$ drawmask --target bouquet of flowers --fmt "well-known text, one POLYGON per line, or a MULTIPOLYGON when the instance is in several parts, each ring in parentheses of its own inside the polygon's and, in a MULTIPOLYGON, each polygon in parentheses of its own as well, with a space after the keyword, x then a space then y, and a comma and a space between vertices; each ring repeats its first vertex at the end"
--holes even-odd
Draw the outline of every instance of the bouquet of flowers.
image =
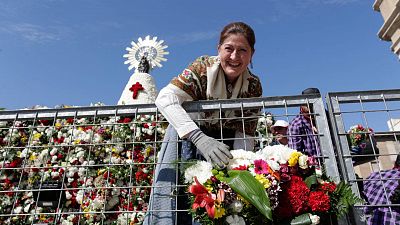
POLYGON ((369 135, 373 135, 373 130, 370 128, 365 128, 361 125, 360 124, 352 126, 348 132, 348 139, 351 151, 358 154, 362 152, 367 146, 367 144, 369 140, 369 135))
POLYGON ((313 157, 309 157, 297 151, 281 145, 268 146, 256 153, 242 150, 235 150, 231 151, 233 158, 225 169, 215 169, 209 162, 197 161, 186 169, 184 175, 185 181, 188 185, 189 197, 192 203, 190 211, 194 219, 203 224, 319 224, 320 218, 331 215, 336 216, 343 216, 351 206, 362 201, 352 193, 350 186, 343 183, 336 184, 323 174, 316 161, 313 157))

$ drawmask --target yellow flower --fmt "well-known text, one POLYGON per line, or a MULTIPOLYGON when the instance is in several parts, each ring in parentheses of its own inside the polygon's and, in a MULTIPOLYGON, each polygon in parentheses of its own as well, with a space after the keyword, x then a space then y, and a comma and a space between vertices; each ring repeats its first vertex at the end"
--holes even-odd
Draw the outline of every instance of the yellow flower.
POLYGON ((295 151, 296 152, 292 152, 288 161, 289 166, 293 167, 293 166, 297 165, 299 157, 303 154, 302 153, 295 151))
POLYGON ((26 136, 22 136, 24 137, 21 137, 20 141, 21 139, 21 143, 26 143, 28 139, 26 136))
POLYGON ((216 219, 220 218, 225 215, 225 209, 217 205, 215 208, 215 213, 214 218, 216 219))
POLYGON ((210 194, 213 190, 213 187, 211 185, 207 184, 205 184, 205 187, 208 191, 210 194))
POLYGON ((45 215, 46 214, 41 214, 40 217, 40 221, 45 221, 47 219, 45 215))
POLYGON ((149 156, 152 150, 152 147, 150 146, 148 146, 146 147, 145 156, 149 156))
POLYGON ((55 126, 57 128, 61 128, 62 126, 62 124, 60 123, 56 123, 55 126))
POLYGON ((262 184, 264 188, 269 188, 271 186, 271 182, 266 178, 265 177, 263 174, 256 174, 255 178, 262 184))
POLYGON ((97 172, 98 176, 104 174, 105 171, 106 173, 106 169, 102 169, 98 170, 98 174, 97 172))
POLYGON ((42 135, 41 133, 35 133, 33 137, 33 140, 39 140, 42 135))
POLYGON ((28 158, 32 161, 34 160, 37 159, 37 157, 35 153, 31 154, 32 155, 28 158))

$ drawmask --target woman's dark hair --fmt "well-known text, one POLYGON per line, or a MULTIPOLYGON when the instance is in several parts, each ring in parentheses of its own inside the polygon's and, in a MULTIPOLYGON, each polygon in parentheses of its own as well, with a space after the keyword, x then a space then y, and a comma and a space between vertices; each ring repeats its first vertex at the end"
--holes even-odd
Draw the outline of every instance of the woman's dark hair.
POLYGON ((256 40, 255 38, 255 34, 252 28, 248 25, 242 22, 234 22, 225 26, 221 32, 220 36, 219 45, 222 45, 226 38, 227 38, 232 34, 242 34, 247 40, 253 52, 254 52, 255 48, 254 48, 256 40))

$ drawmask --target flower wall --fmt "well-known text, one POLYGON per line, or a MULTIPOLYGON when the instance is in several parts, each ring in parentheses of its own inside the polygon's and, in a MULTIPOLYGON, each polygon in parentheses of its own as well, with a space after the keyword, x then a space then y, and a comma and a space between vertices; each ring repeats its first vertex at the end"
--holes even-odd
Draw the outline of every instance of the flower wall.
POLYGON ((71 118, 23 121, 0 121, 0 224, 97 224, 140 224, 147 209, 156 159, 156 153, 161 144, 167 123, 160 116, 150 115, 139 115, 135 117, 109 117, 71 118))

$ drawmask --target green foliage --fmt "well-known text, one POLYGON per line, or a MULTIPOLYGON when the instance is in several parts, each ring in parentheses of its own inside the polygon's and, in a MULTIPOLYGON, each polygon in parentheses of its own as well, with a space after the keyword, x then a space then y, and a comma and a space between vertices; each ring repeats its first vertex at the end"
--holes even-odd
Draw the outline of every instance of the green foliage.
POLYGON ((335 190, 332 194, 332 196, 331 201, 332 199, 331 205, 335 205, 337 207, 335 208, 331 207, 331 209, 337 216, 339 218, 343 216, 348 213, 349 209, 354 205, 359 203, 360 204, 364 202, 364 201, 353 193, 350 185, 343 182, 340 182, 337 186, 335 190))
POLYGON ((308 225, 312 224, 312 222, 310 218, 309 213, 304 213, 290 220, 285 220, 277 223, 277 225, 308 225))
POLYGON ((264 188, 261 183, 250 174, 250 172, 246 171, 232 170, 228 172, 229 177, 225 177, 223 181, 227 183, 235 192, 241 196, 247 201, 249 202, 258 209, 260 213, 270 220, 272 220, 272 211, 270 205, 270 201, 268 196, 264 188))
POLYGON ((317 178, 318 177, 314 174, 310 176, 305 179, 305 182, 308 188, 311 188, 311 186, 316 184, 318 183, 317 178))

